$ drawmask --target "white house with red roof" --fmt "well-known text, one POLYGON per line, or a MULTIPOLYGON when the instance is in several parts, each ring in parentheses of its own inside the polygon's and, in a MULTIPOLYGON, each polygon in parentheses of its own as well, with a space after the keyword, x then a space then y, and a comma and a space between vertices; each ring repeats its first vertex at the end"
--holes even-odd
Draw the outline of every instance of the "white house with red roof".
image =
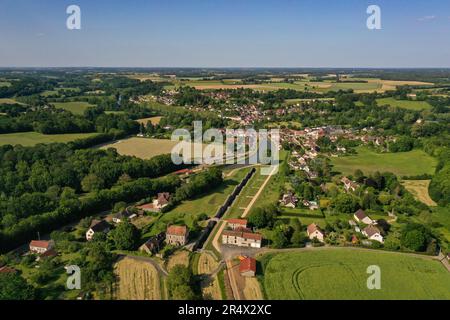
POLYGON ((32 240, 29 245, 29 247, 30 251, 34 253, 41 254, 45 253, 48 251, 52 250, 55 246, 55 242, 52 240, 47 241, 43 240, 32 240))
POLYGON ((361 209, 359 209, 359 210, 355 212, 354 217, 357 222, 359 222, 363 223, 367 225, 370 225, 374 223, 375 221, 370 218, 370 217, 366 215, 365 211, 361 209))
POLYGON ((315 239, 319 240, 321 242, 325 241, 324 240, 325 235, 323 231, 321 230, 319 226, 318 227, 315 223, 311 223, 313 224, 308 225, 307 230, 308 237, 312 240, 315 239))
POLYGON ((370 225, 363 229, 362 233, 369 239, 372 240, 377 241, 381 243, 384 243, 384 239, 379 229, 376 227, 372 225, 370 225))
POLYGON ((172 225, 167 228, 166 233, 166 239, 165 239, 168 244, 178 246, 183 246, 187 243, 188 237, 189 232, 187 226, 182 226, 172 225))
POLYGON ((240 261, 239 270, 240 274, 245 277, 254 277, 256 274, 256 261, 254 258, 248 257, 240 261))
POLYGON ((246 229, 248 221, 245 219, 228 219, 227 222, 228 226, 233 230, 242 229, 246 229))

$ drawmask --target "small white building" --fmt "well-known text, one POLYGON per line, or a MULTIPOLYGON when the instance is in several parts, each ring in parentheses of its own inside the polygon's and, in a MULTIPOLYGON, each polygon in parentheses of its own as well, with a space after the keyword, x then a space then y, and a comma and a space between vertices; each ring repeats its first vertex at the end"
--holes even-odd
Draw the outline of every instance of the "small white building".
POLYGON ((374 224, 375 221, 373 220, 365 214, 364 210, 360 209, 354 214, 354 217, 357 222, 365 223, 363 224, 369 225, 374 224))
POLYGON ((55 246, 55 242, 52 240, 47 241, 39 240, 32 240, 29 245, 29 247, 30 251, 34 253, 41 254, 45 253, 48 251, 52 250, 55 246))
POLYGON ((307 231, 308 237, 312 240, 315 238, 321 242, 325 241, 324 240, 325 235, 323 231, 314 223, 312 224, 311 224, 307 227, 307 231))
POLYGON ((377 227, 371 225, 365 228, 364 229, 362 233, 368 238, 368 239, 380 242, 380 243, 384 243, 384 239, 380 231, 377 227))
POLYGON ((108 222, 104 220, 98 221, 99 220, 93 220, 89 229, 86 233, 86 238, 88 241, 92 240, 96 232, 97 233, 101 233, 99 232, 108 233, 110 230, 110 226, 108 222))

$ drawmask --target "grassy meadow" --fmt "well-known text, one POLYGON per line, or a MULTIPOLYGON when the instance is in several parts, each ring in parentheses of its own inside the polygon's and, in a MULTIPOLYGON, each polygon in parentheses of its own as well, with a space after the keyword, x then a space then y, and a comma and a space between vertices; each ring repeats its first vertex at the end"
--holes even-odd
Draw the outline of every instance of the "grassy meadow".
POLYGON ((86 102, 63 102, 61 103, 57 102, 53 102, 55 103, 51 103, 57 108, 64 109, 71 112, 75 114, 82 115, 87 108, 92 107, 94 106, 86 102))
POLYGON ((40 143, 54 143, 56 142, 61 143, 65 143, 79 139, 87 138, 97 134, 98 133, 86 133, 64 134, 59 134, 45 135, 40 133, 34 132, 19 132, 21 133, 0 134, 0 145, 5 145, 9 144, 12 145, 33 146, 40 143))
MULTIPOLYGON (((118 141, 106 144, 100 147, 102 149, 115 148, 119 154, 123 155, 134 156, 143 159, 149 159, 155 156, 163 154, 170 154, 174 146, 176 146, 179 142, 166 139, 153 139, 147 138, 133 137, 131 138, 123 139, 118 141)), ((188 142, 181 142, 186 150, 188 147, 188 142)), ((203 145, 204 148, 206 145, 203 145)))
POLYGON ((413 150, 408 152, 392 153, 377 153, 365 147, 357 147, 357 155, 355 155, 332 158, 333 170, 341 173, 345 175, 353 174, 356 169, 360 169, 366 174, 376 172, 374 171, 387 172, 391 172, 399 176, 411 176, 423 174, 432 174, 434 173, 437 162, 434 158, 428 155, 423 150, 413 150))
POLYGON ((366 300, 378 300, 385 299, 389 300, 442 299, 450 299, 450 274, 440 262, 419 257, 395 253, 355 249, 357 250, 330 248, 299 252, 269 253, 259 258, 263 265, 263 275, 260 279, 265 290, 266 298, 270 300, 286 299, 291 300, 323 300, 330 299, 353 300, 357 299, 366 300), (366 271, 369 265, 378 265, 381 270, 381 290, 368 290, 367 285, 367 280, 369 276, 366 271))
POLYGON ((393 98, 381 98, 383 99, 378 99, 376 100, 378 105, 380 106, 389 105, 393 107, 395 107, 407 109, 416 111, 425 110, 430 110, 431 106, 428 102, 424 101, 399 100, 397 100, 393 98))

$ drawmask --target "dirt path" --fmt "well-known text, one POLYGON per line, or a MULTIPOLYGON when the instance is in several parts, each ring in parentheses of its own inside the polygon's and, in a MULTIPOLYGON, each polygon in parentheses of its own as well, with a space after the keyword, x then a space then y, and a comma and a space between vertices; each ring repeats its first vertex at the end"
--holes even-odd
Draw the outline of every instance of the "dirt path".
POLYGON ((216 250, 220 253, 221 253, 221 248, 219 242, 222 232, 225 228, 226 227, 226 223, 224 222, 222 222, 212 241, 212 244, 216 250))
POLYGON ((242 218, 244 218, 247 216, 251 209, 254 204, 264 189, 267 184, 270 180, 272 176, 278 167, 276 166, 274 166, 274 167, 261 186, 258 191, 250 202, 246 209, 244 211, 242 215, 242 218))
POLYGON ((150 258, 138 256, 126 255, 119 255, 119 257, 125 257, 131 259, 133 259, 139 261, 147 262, 151 264, 156 268, 158 272, 164 276, 168 276, 168 272, 160 265, 152 259, 150 258))
POLYGON ((227 260, 226 263, 228 272, 227 272, 229 279, 230 284, 233 292, 234 299, 237 300, 242 300, 242 295, 241 297, 240 291, 237 284, 237 280, 235 276, 233 268, 235 268, 234 267, 231 260, 227 260))

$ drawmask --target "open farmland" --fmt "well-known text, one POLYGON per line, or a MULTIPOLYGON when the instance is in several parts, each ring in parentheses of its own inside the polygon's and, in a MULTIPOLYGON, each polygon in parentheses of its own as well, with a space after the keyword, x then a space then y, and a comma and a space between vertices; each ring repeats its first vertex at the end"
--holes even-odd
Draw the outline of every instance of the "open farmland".
POLYGON ((324 299, 337 299, 348 300, 357 299, 370 300, 385 299, 389 300, 400 299, 450 299, 450 274, 440 262, 420 257, 403 254, 358 249, 354 250, 341 248, 326 248, 264 255, 258 259, 263 263, 264 274, 261 278, 268 300, 287 299, 303 299, 307 300, 324 299), (366 285, 368 276, 366 271, 369 265, 377 265, 382 269, 381 290, 368 290, 366 285))
POLYGON ((92 107, 94 106, 86 102, 64 102, 60 103, 58 102, 54 102, 53 105, 57 108, 63 109, 72 112, 72 113, 82 115, 87 108, 92 107))
POLYGON ((169 272, 174 266, 178 265, 182 265, 186 267, 189 265, 189 252, 185 250, 180 250, 178 251, 177 251, 169 257, 169 259, 167 262, 167 266, 166 268, 169 272))
MULTIPOLYGON (((149 159, 155 156, 163 154, 170 154, 174 146, 179 142, 166 139, 157 139, 143 138, 134 137, 121 140, 101 146, 101 149, 115 148, 119 154, 123 155, 134 156, 143 159, 149 159)), ((181 142, 183 146, 187 149, 190 146, 185 142, 181 142)))
MULTIPOLYGON (((217 275, 211 276, 207 276, 201 281, 200 285, 202 292, 203 298, 207 300, 221 300, 222 296, 219 281, 217 275)), ((204 252, 200 254, 198 261, 197 274, 202 275, 208 275, 214 272, 218 268, 219 264, 209 253, 204 252)))
POLYGON ((0 104, 23 104, 13 99, 7 98, 0 98, 0 104))
POLYGON ((378 105, 381 106, 388 105, 394 107, 402 108, 416 111, 425 110, 430 110, 431 106, 428 102, 424 101, 401 100, 397 100, 393 98, 381 98, 383 99, 378 99, 376 100, 378 105))
POLYGON ((334 80, 314 81, 314 78, 308 78, 304 80, 289 82, 280 81, 281 79, 274 79, 271 81, 255 84, 244 84, 240 79, 214 80, 207 80, 195 79, 188 81, 175 79, 171 80, 172 84, 168 88, 172 89, 181 86, 190 86, 200 90, 225 89, 231 89, 244 88, 262 91, 270 91, 282 89, 291 89, 301 91, 325 92, 343 90, 352 90, 356 93, 384 92, 390 90, 395 90, 397 86, 410 85, 418 85, 423 86, 432 85, 432 83, 413 81, 401 81, 374 79, 375 78, 365 79, 356 78, 353 80, 362 80, 367 82, 353 82, 349 81, 337 82, 334 80))
POLYGON ((140 119, 136 120, 138 123, 146 125, 149 121, 153 124, 151 125, 155 125, 159 124, 160 121, 162 117, 160 116, 156 116, 158 117, 152 117, 140 119))
POLYGON ((40 133, 34 132, 19 132, 21 133, 0 134, 0 145, 4 145, 8 144, 12 145, 33 146, 40 143, 65 143, 79 139, 82 139, 97 135, 97 133, 87 133, 65 134, 61 134, 45 135, 40 133))
POLYGON ((115 290, 115 298, 119 300, 161 300, 161 291, 159 274, 155 267, 148 262, 136 260, 131 258, 123 258, 115 266, 115 271, 117 275, 118 279, 115 290))
POLYGON ((434 206, 438 205, 430 198, 428 191, 428 189, 430 182, 430 180, 406 180, 402 182, 402 183, 405 188, 414 195, 415 198, 420 201, 429 206, 434 206))
POLYGON ((345 175, 353 174, 356 169, 360 169, 367 174, 377 171, 384 172, 391 172, 399 176, 411 176, 423 174, 433 174, 437 163, 435 159, 428 155, 423 150, 413 150, 408 152, 390 153, 377 153, 364 147, 357 147, 357 155, 345 156, 336 158, 332 158, 333 170, 341 173, 345 175))

